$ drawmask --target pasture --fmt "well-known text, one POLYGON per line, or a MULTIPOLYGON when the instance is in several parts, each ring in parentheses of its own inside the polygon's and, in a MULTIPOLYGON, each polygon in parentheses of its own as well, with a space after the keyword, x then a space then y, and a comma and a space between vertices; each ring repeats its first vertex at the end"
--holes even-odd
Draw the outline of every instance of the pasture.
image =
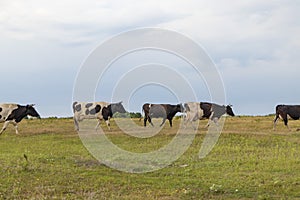
MULTIPOLYGON (((53 118, 32 120, 23 120, 19 125, 20 135, 15 135, 14 127, 10 125, 0 137, 0 171, 0 199, 278 199, 291 199, 300 198, 300 133, 295 130, 300 127, 300 121, 289 121, 292 131, 288 131, 281 120, 278 124, 276 133, 272 129, 274 116, 256 117, 227 117, 224 129, 214 149, 203 159, 198 159, 198 153, 206 131, 205 126, 208 121, 201 121, 199 130, 191 146, 179 159, 169 166, 157 171, 141 174, 134 174, 122 172, 112 169, 100 163, 91 156, 82 143, 75 131, 72 119, 57 119, 53 118)), ((167 122, 160 133, 151 138, 144 139, 134 138, 124 134, 118 129, 113 120, 110 121, 112 130, 109 134, 109 138, 120 147, 133 152, 146 152, 160 147, 170 142, 176 132, 179 123, 178 119, 173 122, 174 127, 170 128, 167 122)), ((101 127, 106 131, 106 125, 102 122, 101 127)), ((136 123, 143 125, 138 119, 134 119, 136 123)))

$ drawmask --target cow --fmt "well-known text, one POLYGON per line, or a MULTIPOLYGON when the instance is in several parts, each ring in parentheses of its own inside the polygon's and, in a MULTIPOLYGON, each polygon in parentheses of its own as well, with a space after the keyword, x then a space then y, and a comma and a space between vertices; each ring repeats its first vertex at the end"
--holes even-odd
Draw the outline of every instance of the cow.
POLYGON ((159 125, 162 126, 165 122, 167 118, 169 121, 170 127, 172 127, 172 120, 175 115, 177 112, 181 112, 183 111, 183 107, 182 104, 173 105, 169 104, 155 104, 145 103, 142 107, 142 111, 143 111, 145 115, 144 118, 144 127, 146 127, 146 125, 147 119, 151 125, 154 126, 151 120, 153 118, 163 118, 162 123, 159 125))
POLYGON ((278 121, 279 118, 282 118, 286 127, 290 130, 291 130, 289 126, 288 125, 288 118, 290 118, 294 120, 298 120, 300 117, 300 105, 277 105, 275 110, 276 110, 275 118, 274 121, 274 125, 273 129, 276 130, 276 125, 278 121))
POLYGON ((13 124, 15 128, 16 134, 19 134, 18 129, 18 123, 24 118, 29 115, 30 116, 40 118, 40 116, 33 106, 34 106, 34 104, 26 105, 21 105, 13 103, 3 103, 5 104, 0 104, 0 122, 4 122, 4 124, 0 132, 0 136, 7 127, 11 122, 13 124))
MULTIPOLYGON (((214 103, 204 102, 187 102, 189 103, 184 103, 184 108, 186 115, 184 121, 185 127, 189 121, 192 125, 194 129, 196 129, 193 124, 194 121, 198 120, 207 119, 211 120, 215 122, 215 124, 219 124, 218 123, 219 118, 225 114, 227 114, 231 116, 236 116, 233 112, 232 107, 231 105, 226 105, 228 106, 222 105, 223 106, 214 103)), ((208 127, 210 123, 209 121, 206 127, 208 127)))
POLYGON ((113 117, 113 115, 117 112, 122 113, 126 113, 126 111, 123 106, 121 101, 117 103, 99 102, 92 102, 88 103, 84 102, 74 102, 73 104, 73 108, 74 118, 73 116, 75 126, 75 130, 79 131, 79 122, 83 121, 85 119, 98 119, 98 124, 96 125, 96 129, 100 126, 101 120, 103 120, 104 119, 109 130, 110 130, 110 123, 109 119, 113 117))

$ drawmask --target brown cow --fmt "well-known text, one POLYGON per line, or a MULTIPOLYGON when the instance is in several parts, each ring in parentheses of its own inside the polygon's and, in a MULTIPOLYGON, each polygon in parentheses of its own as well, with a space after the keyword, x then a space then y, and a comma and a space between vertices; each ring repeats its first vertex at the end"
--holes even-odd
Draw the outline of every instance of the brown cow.
POLYGON ((276 129, 276 125, 278 121, 279 118, 282 118, 286 127, 290 130, 289 126, 288 125, 288 118, 290 117, 291 119, 298 120, 300 117, 300 105, 277 105, 276 108, 276 115, 274 121, 274 130, 276 129))
POLYGON ((142 108, 144 113, 145 113, 144 120, 144 124, 145 128, 146 126, 147 119, 152 126, 153 126, 153 124, 151 120, 153 118, 163 118, 163 120, 161 124, 159 125, 162 126, 165 122, 167 118, 169 121, 170 127, 172 127, 172 120, 176 113, 179 112, 183 112, 183 109, 182 104, 173 105, 169 104, 153 104, 145 103, 142 108))

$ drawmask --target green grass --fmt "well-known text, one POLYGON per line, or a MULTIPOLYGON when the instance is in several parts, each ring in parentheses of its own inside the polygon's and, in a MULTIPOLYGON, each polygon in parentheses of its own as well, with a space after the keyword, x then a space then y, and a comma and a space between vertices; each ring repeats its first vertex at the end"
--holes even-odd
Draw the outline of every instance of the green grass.
MULTIPOLYGON (((74 129, 72 119, 57 119, 25 120, 20 123, 19 128, 20 135, 15 135, 12 125, 0 136, 0 145, 1 149, 0 158, 0 199, 154 199, 291 199, 300 198, 300 132, 295 131, 300 125, 300 121, 289 121, 290 125, 294 131, 289 132, 280 121, 276 133, 272 129, 272 116, 267 117, 243 117, 227 118, 224 130, 213 150, 203 160, 197 157, 206 132, 204 128, 206 121, 201 122, 199 130, 192 144, 185 154, 172 164, 160 170, 141 174, 136 174, 121 172, 110 168, 100 163, 92 157, 83 145, 74 129), (23 155, 27 155, 27 161, 23 155)), ((147 152, 157 149, 170 142, 177 130, 180 121, 176 120, 172 129, 167 124, 159 134, 151 138, 143 139, 131 137, 122 133, 112 120, 112 130, 109 134, 108 138, 121 148, 134 152, 147 152)), ((137 120, 136 124, 143 124, 137 120)), ((102 128, 106 130, 104 123, 102 128)))

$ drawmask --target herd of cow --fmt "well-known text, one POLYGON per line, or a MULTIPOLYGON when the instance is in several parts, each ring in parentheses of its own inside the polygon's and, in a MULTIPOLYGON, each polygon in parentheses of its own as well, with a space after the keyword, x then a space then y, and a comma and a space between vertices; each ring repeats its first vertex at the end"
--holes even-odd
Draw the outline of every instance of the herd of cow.
MULTIPOLYGON (((231 105, 224 106, 213 103, 203 102, 189 102, 187 103, 174 105, 168 104, 153 104, 147 103, 142 106, 142 110, 144 113, 144 126, 146 126, 147 120, 153 127, 152 118, 162 118, 161 127, 165 122, 167 118, 171 128, 172 126, 172 120, 176 113, 184 113, 184 123, 186 126, 189 122, 194 128, 193 122, 202 119, 209 119, 208 126, 211 120, 212 121, 217 124, 219 118, 225 114, 231 116, 235 116, 231 105)), ((79 123, 85 119, 98 119, 98 123, 96 128, 98 128, 103 119, 106 123, 109 130, 110 128, 110 124, 109 120, 115 112, 126 113, 121 101, 117 103, 99 102, 86 103, 84 102, 74 102, 73 106, 75 130, 79 131, 79 123)), ((33 104, 28 105, 11 104, 0 104, 0 122, 5 122, 0 132, 0 136, 11 122, 14 126, 17 135, 18 133, 18 124, 24 117, 30 116, 40 118, 39 114, 35 109, 33 104)), ((276 112, 274 122, 274 131, 279 118, 283 119, 285 125, 290 129, 288 125, 288 117, 297 121, 300 117, 300 105, 276 105, 276 112)))

